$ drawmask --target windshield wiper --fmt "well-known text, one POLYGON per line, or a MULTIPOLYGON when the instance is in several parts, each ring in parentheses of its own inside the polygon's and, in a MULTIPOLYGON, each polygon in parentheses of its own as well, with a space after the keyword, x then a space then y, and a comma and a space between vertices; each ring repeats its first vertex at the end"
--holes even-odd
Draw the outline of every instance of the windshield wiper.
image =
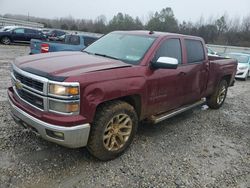
POLYGON ((105 54, 94 53, 94 55, 105 57, 117 60, 119 60, 119 59, 105 54))
POLYGON ((88 54, 94 55, 94 54, 84 50, 80 51, 83 52, 84 52, 88 54))

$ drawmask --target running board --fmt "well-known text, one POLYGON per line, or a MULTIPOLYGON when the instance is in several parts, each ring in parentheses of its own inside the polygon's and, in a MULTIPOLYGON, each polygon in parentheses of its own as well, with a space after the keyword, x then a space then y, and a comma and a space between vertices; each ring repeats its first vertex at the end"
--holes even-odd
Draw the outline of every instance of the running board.
POLYGON ((157 116, 152 116, 150 119, 152 122, 153 123, 155 124, 167 119, 168 119, 181 113, 191 109, 197 106, 204 104, 206 101, 205 97, 204 99, 203 97, 201 100, 190 105, 187 105, 183 107, 179 108, 176 110, 171 111, 163 114, 161 114, 157 116))

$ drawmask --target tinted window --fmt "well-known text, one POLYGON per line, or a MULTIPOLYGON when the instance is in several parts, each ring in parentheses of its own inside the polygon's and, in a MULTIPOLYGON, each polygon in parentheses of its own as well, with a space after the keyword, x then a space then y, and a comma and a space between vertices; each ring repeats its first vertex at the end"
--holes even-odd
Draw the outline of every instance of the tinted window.
POLYGON ((187 57, 188 63, 197 63, 201 62, 205 59, 205 55, 203 45, 201 41, 195 40, 186 39, 185 42, 185 44, 187 52, 187 57))
POLYGON ((84 44, 86 47, 93 43, 93 42, 97 40, 96 38, 88 37, 83 37, 84 43, 84 44))
POLYGON ((23 34, 24 33, 24 29, 22 28, 18 28, 20 29, 15 29, 14 31, 15 33, 19 33, 23 34))
POLYGON ((25 29, 25 33, 32 34, 36 34, 37 33, 36 30, 30 29, 25 29))
POLYGON ((157 61, 159 57, 170 57, 175 58, 177 59, 179 64, 183 63, 182 62, 182 54, 180 40, 178 39, 168 39, 164 42, 163 42, 158 50, 154 59, 154 61, 157 61))
POLYGON ((55 36, 61 36, 65 34, 65 32, 56 30, 55 32, 55 36))
POLYGON ((78 45, 80 44, 80 37, 76 35, 66 35, 65 39, 65 43, 67 44, 78 45))

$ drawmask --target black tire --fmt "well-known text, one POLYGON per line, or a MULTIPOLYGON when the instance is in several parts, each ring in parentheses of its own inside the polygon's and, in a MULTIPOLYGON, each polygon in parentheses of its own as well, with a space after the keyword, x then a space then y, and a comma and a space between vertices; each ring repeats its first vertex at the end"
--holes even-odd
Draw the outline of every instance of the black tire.
POLYGON ((11 44, 11 39, 9 37, 5 36, 1 38, 1 43, 5 45, 7 45, 11 44))
POLYGON ((223 104, 226 98, 228 87, 228 82, 225 80, 221 80, 218 86, 215 90, 213 94, 209 97, 207 97, 207 105, 212 109, 219 109, 223 104), (222 97, 222 93, 221 93, 224 88, 225 90, 223 95, 222 97), (220 96, 220 100, 219 98, 220 96))
POLYGON ((111 160, 117 157, 123 153, 131 143, 134 137, 137 130, 138 124, 138 118, 134 108, 129 104, 125 102, 121 101, 111 101, 113 102, 108 102, 104 104, 97 108, 97 111, 94 120, 93 124, 91 125, 91 129, 87 147, 88 151, 95 157, 100 160, 104 161, 111 160), (129 136, 126 133, 126 136, 122 135, 122 139, 118 136, 119 132, 124 129, 128 132, 129 136), (119 124, 129 126, 129 129, 125 128, 117 128, 115 133, 115 128, 112 126, 119 126, 119 124), (113 139, 115 141, 117 148, 113 150, 108 147, 110 142, 114 148, 113 139), (118 119, 121 117, 126 118, 124 122, 121 122, 124 120, 118 119), (108 141, 105 144, 105 137, 108 141), (119 123, 113 123, 118 120, 119 123), (120 149, 118 146, 120 143, 120 149), (109 137, 108 140, 106 137, 109 137), (127 122, 128 119, 128 124, 127 122))
POLYGON ((242 80, 247 81, 249 75, 249 71, 248 71, 245 78, 242 80))

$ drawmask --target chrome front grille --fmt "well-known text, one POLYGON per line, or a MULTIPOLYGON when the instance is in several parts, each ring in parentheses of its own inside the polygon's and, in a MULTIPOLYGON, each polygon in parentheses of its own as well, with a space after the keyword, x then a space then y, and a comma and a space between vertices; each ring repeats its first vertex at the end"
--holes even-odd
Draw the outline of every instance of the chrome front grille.
POLYGON ((13 70, 13 73, 16 79, 18 80, 23 84, 29 87, 39 91, 42 92, 43 92, 43 88, 44 84, 38 81, 31 78, 25 76, 19 73, 15 70, 13 70))
POLYGON ((47 111, 47 102, 48 104, 47 99, 46 94, 47 96, 47 91, 48 79, 29 73, 18 68, 14 65, 12 65, 13 71, 11 75, 12 77, 12 84, 15 92, 18 97, 25 102, 39 110, 43 111, 47 111))
POLYGON ((51 112, 64 115, 75 115, 80 113, 78 112, 72 112, 66 113, 58 111, 54 111, 50 108, 49 108, 51 103, 54 102, 58 102, 63 104, 72 103, 79 103, 80 101, 79 96, 75 98, 71 96, 59 96, 53 95, 48 92, 48 86, 51 84, 59 84, 69 86, 74 85, 72 86, 79 85, 79 83, 77 82, 58 82, 52 81, 46 78, 24 71, 17 67, 13 64, 12 67, 13 70, 11 74, 12 79, 12 83, 15 94, 19 99, 33 107, 39 110, 47 112, 51 112))
POLYGON ((16 91, 19 97, 21 98, 30 104, 31 104, 42 110, 44 109, 44 103, 43 98, 42 98, 27 91, 23 89, 16 89, 16 91))

